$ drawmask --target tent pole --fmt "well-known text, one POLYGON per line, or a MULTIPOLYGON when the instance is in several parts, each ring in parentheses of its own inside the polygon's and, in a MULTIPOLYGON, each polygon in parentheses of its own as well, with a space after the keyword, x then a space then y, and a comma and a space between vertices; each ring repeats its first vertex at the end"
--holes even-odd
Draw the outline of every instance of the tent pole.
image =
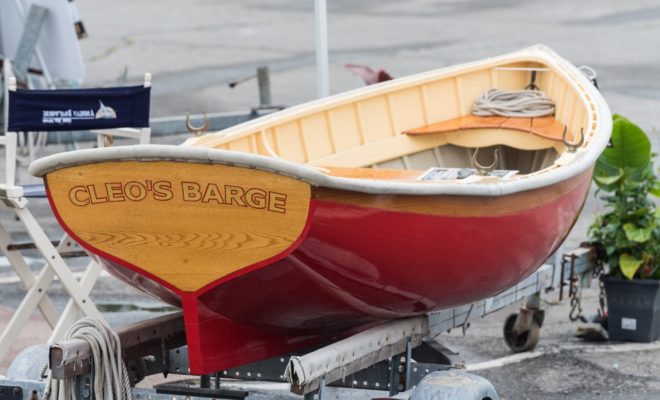
POLYGON ((316 57, 317 79, 317 94, 318 98, 328 97, 329 93, 329 82, 328 49, 327 20, 327 7, 326 0, 315 0, 315 21, 316 43, 316 57))

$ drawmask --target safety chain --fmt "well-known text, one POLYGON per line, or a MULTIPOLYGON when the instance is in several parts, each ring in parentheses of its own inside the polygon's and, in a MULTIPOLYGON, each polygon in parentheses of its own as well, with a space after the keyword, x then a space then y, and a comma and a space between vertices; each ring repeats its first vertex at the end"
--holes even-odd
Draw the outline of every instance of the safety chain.
MULTIPOLYGON (((583 320, 581 303, 580 280, 575 273, 575 261, 577 257, 571 254, 565 254, 562 259, 561 281, 560 302, 563 296, 563 282, 565 281, 564 272, 568 263, 570 265, 569 274, 569 285, 568 296, 570 299, 571 309, 569 315, 571 321, 583 320)), ((606 300, 604 282, 605 270, 603 262, 604 258, 602 253, 603 249, 597 246, 591 246, 595 253, 595 262, 596 266, 593 271, 594 277, 598 279, 599 285, 599 306, 598 313, 601 317, 605 315, 606 309, 606 300)))
POLYGON ((582 314, 581 301, 581 296, 579 292, 578 278, 572 275, 570 280, 569 293, 570 300, 571 306, 571 310, 569 314, 569 319, 574 322, 581 318, 582 314))
POLYGON ((569 318, 571 321, 575 321, 581 318, 582 312, 579 289, 579 280, 575 273, 575 262, 576 256, 572 254, 565 254, 562 259, 560 283, 560 301, 563 300, 563 288, 565 280, 565 269, 567 263, 570 263, 569 278, 569 285, 568 296, 570 299, 571 309, 569 314, 569 318))
POLYGON ((605 274, 604 265, 603 261, 601 257, 597 257, 597 262, 596 260, 597 265, 595 271, 595 277, 598 278, 599 286, 599 308, 598 312, 601 317, 605 315, 606 305, 605 289, 604 282, 604 278, 605 274))

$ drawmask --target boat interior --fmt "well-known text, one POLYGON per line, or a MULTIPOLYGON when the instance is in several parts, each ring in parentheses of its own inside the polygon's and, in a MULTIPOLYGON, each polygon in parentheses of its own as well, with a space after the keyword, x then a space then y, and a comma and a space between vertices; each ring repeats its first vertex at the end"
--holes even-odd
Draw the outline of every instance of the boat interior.
POLYGON ((382 90, 365 91, 323 103, 314 103, 285 111, 275 119, 264 118, 258 123, 249 123, 223 131, 189 140, 186 144, 259 154, 313 166, 321 171, 334 176, 398 180, 418 180, 430 169, 467 169, 475 167, 475 160, 481 165, 493 165, 497 170, 512 171, 507 177, 518 177, 541 171, 550 166, 575 143, 589 134, 587 105, 574 83, 570 82, 559 71, 538 62, 523 61, 470 68, 452 73, 432 72, 410 80, 381 83, 382 90), (537 118, 480 117, 471 114, 473 102, 486 91, 493 88, 505 90, 539 89, 555 102, 555 115, 537 118))

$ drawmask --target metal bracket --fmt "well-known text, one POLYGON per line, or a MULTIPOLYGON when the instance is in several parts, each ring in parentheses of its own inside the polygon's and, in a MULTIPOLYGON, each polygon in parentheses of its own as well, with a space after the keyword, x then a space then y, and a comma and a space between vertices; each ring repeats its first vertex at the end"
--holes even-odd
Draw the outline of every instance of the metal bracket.
POLYGON ((493 155, 493 161, 491 165, 485 166, 481 165, 478 160, 478 154, 480 149, 476 148, 472 156, 471 161, 473 168, 475 168, 479 176, 485 176, 496 169, 499 163, 498 149, 495 149, 493 155))
MULTIPOLYGON (((122 346, 124 358, 132 384, 136 383, 148 375, 163 372, 169 372, 169 351, 185 345, 185 336, 183 318, 181 313, 177 312, 127 326, 121 329, 118 333, 122 346)), ((53 378, 62 379, 85 374, 91 370, 91 349, 86 341, 75 339, 55 343, 50 347, 49 360, 53 378)))
POLYGON ((196 387, 173 384, 162 384, 154 386, 157 394, 165 394, 175 396, 184 396, 187 398, 191 396, 220 399, 233 399, 244 400, 249 394, 249 392, 241 390, 236 390, 221 388, 217 389, 213 388, 196 387))

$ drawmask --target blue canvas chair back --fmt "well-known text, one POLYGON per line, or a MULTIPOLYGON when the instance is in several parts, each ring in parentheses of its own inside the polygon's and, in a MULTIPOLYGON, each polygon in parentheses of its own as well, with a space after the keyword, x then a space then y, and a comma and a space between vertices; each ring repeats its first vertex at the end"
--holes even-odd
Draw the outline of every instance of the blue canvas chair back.
MULTIPOLYGON (((145 84, 139 86, 85 89, 29 90, 16 89, 8 91, 7 132, 49 131, 69 131, 92 130, 98 133, 112 129, 121 136, 140 138, 144 129, 149 127, 150 98, 151 82, 150 74, 145 74, 145 84), (141 128, 143 131, 127 134, 116 130, 115 128, 141 128)), ((33 185, 23 185, 23 197, 45 197, 45 190, 42 183, 33 185)), ((7 177, 13 182, 14 177, 7 177)))
POLYGON ((149 126, 150 93, 150 87, 140 86, 94 89, 31 90, 21 90, 9 91, 8 131, 14 132, 37 131, 68 131, 119 128, 123 127, 142 128, 149 126))

